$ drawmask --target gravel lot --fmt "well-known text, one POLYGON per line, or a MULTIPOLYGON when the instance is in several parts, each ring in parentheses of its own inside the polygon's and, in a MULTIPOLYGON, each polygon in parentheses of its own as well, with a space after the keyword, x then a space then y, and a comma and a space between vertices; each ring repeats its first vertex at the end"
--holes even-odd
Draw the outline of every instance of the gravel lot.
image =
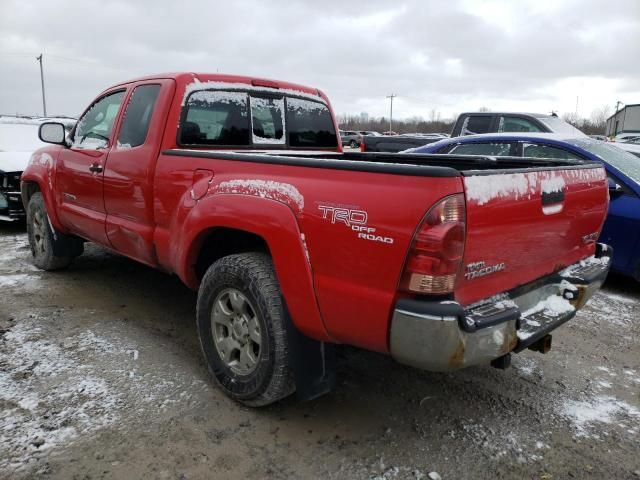
POLYGON ((499 478, 566 479, 640 478, 640 285, 622 277, 611 277, 604 288, 577 317, 554 334, 554 348, 547 356, 528 351, 514 358, 512 369, 473 368, 451 374, 432 374, 404 367, 381 355, 346 348, 340 349, 338 386, 333 393, 313 402, 299 403, 293 398, 262 410, 251 410, 235 404, 212 386, 200 354, 194 324, 195 295, 174 278, 91 246, 66 272, 46 273, 32 267, 25 233, 21 227, 0 225, 0 478, 48 478, 71 479, 126 478, 180 479, 223 478, 428 479, 499 478))

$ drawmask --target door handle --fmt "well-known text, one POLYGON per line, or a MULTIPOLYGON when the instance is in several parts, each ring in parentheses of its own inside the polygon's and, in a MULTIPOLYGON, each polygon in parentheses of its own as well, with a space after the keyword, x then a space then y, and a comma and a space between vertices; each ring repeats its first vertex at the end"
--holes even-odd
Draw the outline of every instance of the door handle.
POLYGON ((93 173, 100 173, 104 170, 103 169, 102 165, 98 164, 93 164, 89 167, 89 171, 90 171, 93 173))

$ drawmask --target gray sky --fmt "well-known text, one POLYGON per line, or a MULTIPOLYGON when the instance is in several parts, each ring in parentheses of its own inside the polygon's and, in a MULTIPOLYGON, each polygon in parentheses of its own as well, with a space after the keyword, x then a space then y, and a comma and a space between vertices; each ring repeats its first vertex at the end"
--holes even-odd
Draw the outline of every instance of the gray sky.
POLYGON ((434 109, 446 117, 465 110, 475 109, 574 112, 578 96, 578 113, 588 118, 594 109, 620 101, 640 104, 640 0, 566 0, 352 1, 323 0, 307 1, 252 0, 216 1, 0 0, 0 113, 41 114, 39 65, 34 57, 43 51, 48 113, 78 115, 101 90, 116 82, 146 74, 173 71, 225 72, 286 80, 321 88, 328 94, 337 113, 388 115, 388 94, 395 92, 394 117, 429 116, 434 109))

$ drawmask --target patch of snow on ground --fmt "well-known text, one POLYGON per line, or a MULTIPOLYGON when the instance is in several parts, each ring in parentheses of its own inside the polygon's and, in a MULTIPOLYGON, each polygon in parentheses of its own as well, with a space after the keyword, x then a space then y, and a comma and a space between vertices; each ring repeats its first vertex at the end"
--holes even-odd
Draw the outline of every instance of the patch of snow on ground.
POLYGON ((130 344, 126 337, 120 338, 118 333, 109 333, 105 336, 88 329, 66 337, 62 342, 54 341, 51 329, 59 328, 55 323, 64 321, 64 317, 45 317, 31 314, 0 334, 0 472, 13 472, 30 471, 38 465, 39 460, 55 450, 81 439, 86 439, 117 422, 126 424, 128 415, 143 416, 153 411, 155 415, 164 411, 171 404, 190 402, 194 392, 208 388, 207 382, 187 375, 172 363, 158 371, 145 369, 138 348, 130 344))
POLYGON ((628 301, 625 297, 616 298, 619 296, 612 295, 607 292, 599 291, 589 300, 584 309, 590 312, 589 316, 590 322, 609 324, 617 326, 631 327, 638 313, 634 309, 636 303, 628 301))
POLYGON ((576 431, 576 436, 594 437, 598 438, 597 434, 592 433, 592 429, 599 423, 610 424, 616 423, 624 428, 629 428, 633 430, 632 425, 636 425, 640 418, 640 410, 625 402, 610 396, 598 396, 590 399, 580 401, 572 400, 566 400, 562 405, 560 409, 560 414, 571 422, 576 431))
POLYGON ((494 459, 499 459, 505 457, 510 457, 514 459, 520 464, 525 464, 542 460, 541 449, 538 445, 542 443, 538 440, 529 439, 511 431, 498 431, 478 423, 473 423, 468 421, 462 424, 462 435, 469 438, 473 443, 484 450, 494 459))
MULTIPOLYGON (((49 342, 48 337, 37 324, 41 320, 35 316, 30 320, 23 321, 4 334, 0 344, 1 359, 0 378, 0 435, 0 450, 6 453, 0 456, 0 470, 14 469, 24 465, 30 458, 36 458, 51 449, 66 444, 79 436, 91 433, 116 421, 118 417, 117 406, 120 400, 119 395, 111 390, 104 379, 94 375, 75 355, 64 347, 49 342), (38 445, 40 439, 45 441, 38 445)), ((88 338, 81 341, 88 345, 88 338)))
POLYGON ((27 288, 31 288, 35 285, 32 284, 37 281, 38 277, 34 275, 26 274, 0 274, 0 287, 15 287, 19 286, 27 288))
POLYGON ((532 376, 534 374, 541 374, 540 370, 536 361, 532 358, 527 357, 522 355, 518 355, 515 359, 514 366, 517 372, 521 373, 523 376, 528 377, 532 376))

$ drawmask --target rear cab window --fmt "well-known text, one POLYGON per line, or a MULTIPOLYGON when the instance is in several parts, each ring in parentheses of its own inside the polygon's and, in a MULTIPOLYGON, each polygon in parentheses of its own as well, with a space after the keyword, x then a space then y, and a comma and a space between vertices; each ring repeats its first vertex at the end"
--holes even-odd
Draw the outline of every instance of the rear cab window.
POLYGON ((196 90, 188 96, 183 107, 177 142, 181 146, 198 147, 212 146, 230 148, 276 148, 335 149, 338 145, 333 118, 327 105, 320 99, 299 98, 294 94, 285 93, 232 90, 196 90))

